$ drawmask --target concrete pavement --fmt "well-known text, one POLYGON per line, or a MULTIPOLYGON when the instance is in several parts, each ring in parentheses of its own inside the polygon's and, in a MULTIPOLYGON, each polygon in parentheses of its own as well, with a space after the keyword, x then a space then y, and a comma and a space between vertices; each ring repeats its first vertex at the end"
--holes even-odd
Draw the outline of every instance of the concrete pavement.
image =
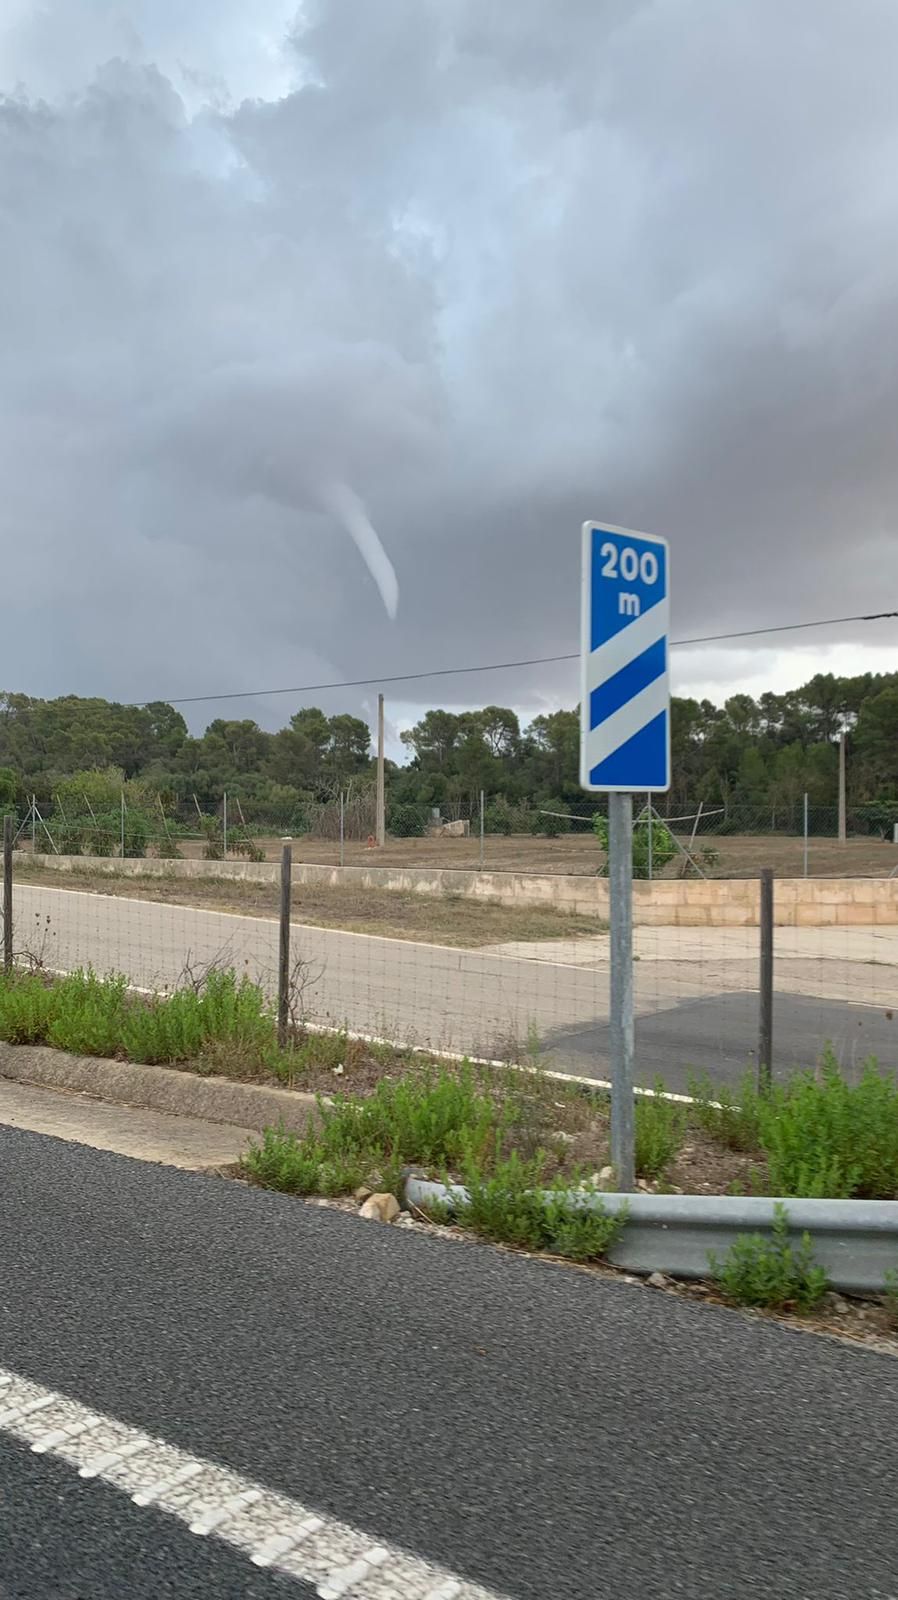
MULTIPOLYGON (((708 1600, 753 1600, 762 1592, 787 1600, 891 1596, 898 1564, 894 1487, 898 1466, 898 1367, 893 1359, 742 1316, 482 1246, 378 1227, 348 1215, 199 1175, 163 1169, 20 1131, 0 1129, 4 1227, 0 1232, 0 1366, 231 1471, 516 1600, 708 1600)), ((74 1568, 93 1580, 81 1588, 64 1576, 60 1594, 102 1600, 143 1593, 140 1560, 164 1573, 163 1549, 185 1564, 184 1594, 268 1596, 269 1587, 235 1588, 230 1570, 192 1565, 177 1528, 142 1510, 141 1520, 97 1484, 71 1483, 51 1460, 12 1460, 6 1443, 0 1453, 1 1520, 0 1589, 33 1599, 61 1568, 63 1536, 74 1568)))

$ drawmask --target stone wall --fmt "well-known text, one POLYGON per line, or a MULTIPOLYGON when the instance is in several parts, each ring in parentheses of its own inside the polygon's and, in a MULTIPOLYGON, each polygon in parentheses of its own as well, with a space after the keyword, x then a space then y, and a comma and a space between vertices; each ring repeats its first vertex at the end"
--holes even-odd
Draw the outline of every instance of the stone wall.
MULTIPOLYGON (((344 868, 294 863, 294 885, 308 884, 383 889, 429 895, 457 896, 525 907, 547 907, 608 921, 608 882, 597 877, 369 866, 344 868)), ((775 920, 780 926, 898 925, 898 879, 797 878, 777 880, 775 887, 775 920)), ((634 919, 637 925, 728 927, 757 925, 759 893, 756 879, 667 880, 634 883, 634 919)), ((130 877, 149 875, 173 879, 212 879, 275 884, 281 871, 277 863, 105 859, 38 855, 38 864, 61 873, 84 871, 130 877)))

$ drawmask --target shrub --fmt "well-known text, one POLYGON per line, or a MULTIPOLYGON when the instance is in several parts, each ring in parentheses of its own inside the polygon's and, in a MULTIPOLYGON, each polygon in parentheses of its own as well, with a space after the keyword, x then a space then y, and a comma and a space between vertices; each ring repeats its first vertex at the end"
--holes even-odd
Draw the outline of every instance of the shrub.
POLYGON ((702 1129, 726 1147, 735 1151, 746 1152, 757 1151, 760 1147, 759 1099, 752 1076, 749 1072, 744 1077, 736 1095, 727 1084, 715 1088, 707 1074, 690 1074, 688 1081, 688 1092, 693 1101, 691 1116, 702 1129))
POLYGON ((728 1298, 738 1304, 780 1309, 793 1305, 802 1313, 812 1311, 830 1286, 825 1270, 814 1262, 812 1242, 806 1231, 798 1248, 789 1241, 788 1216, 785 1206, 776 1205, 770 1238, 759 1233, 739 1235, 722 1261, 711 1252, 708 1259, 712 1276, 728 1298))
POLYGON ((53 1008, 53 991, 40 976, 31 974, 14 974, 0 979, 0 1040, 13 1044, 37 1044, 45 1042, 53 1008))
POLYGON ((827 1048, 818 1073, 799 1073, 787 1086, 774 1086, 769 1097, 757 1101, 761 1145, 767 1156, 772 1192, 784 1195, 840 1198, 855 1197, 892 1199, 898 1197, 898 1086, 893 1075, 881 1075, 874 1060, 867 1061, 858 1084, 847 1084, 831 1050, 827 1048))
POLYGON ((121 1045, 127 992, 127 979, 121 975, 110 975, 101 979, 90 968, 76 971, 55 983, 52 988, 51 1015, 46 1035, 47 1043, 56 1048, 83 1055, 114 1056, 121 1045))
POLYGON ((608 1213, 593 1186, 584 1184, 580 1192, 590 1205, 571 1200, 570 1179, 557 1179, 547 1186, 544 1179, 545 1157, 539 1154, 527 1161, 514 1151, 506 1160, 499 1160, 489 1174, 474 1160, 466 1161, 462 1175, 469 1199, 455 1208, 457 1220, 481 1236, 529 1250, 547 1250, 579 1261, 594 1260, 605 1254, 622 1232, 627 1216, 626 1206, 615 1213, 608 1213))
MULTIPOLYGON (((661 821, 653 819, 651 831, 651 868, 653 876, 658 876, 677 852, 677 845, 671 832, 661 821)), ((634 823, 632 848, 633 874, 634 878, 647 878, 649 874, 649 828, 647 818, 634 823)), ((609 846, 609 829, 608 818, 599 812, 593 817, 593 830, 601 849, 607 853, 609 846)))
POLYGON ((484 818, 484 833, 502 835, 509 836, 513 830, 514 816, 508 804, 500 799, 485 807, 484 818))
POLYGON ((303 1194, 318 1193, 333 1195, 351 1190, 361 1182, 362 1167, 348 1159, 336 1160, 327 1153, 321 1140, 312 1134, 302 1137, 279 1128, 266 1130, 260 1144, 252 1146, 242 1160, 243 1169, 260 1184, 286 1193, 303 1194))
POLYGON ((410 804, 397 803, 390 806, 388 816, 389 833, 395 837, 421 837, 425 832, 426 822, 428 813, 426 808, 410 804))
POLYGON ((649 1179, 661 1178, 676 1156, 683 1141, 686 1125, 687 1107, 665 1098, 663 1080, 657 1079, 654 1096, 637 1096, 635 1104, 635 1167, 637 1176, 649 1179))

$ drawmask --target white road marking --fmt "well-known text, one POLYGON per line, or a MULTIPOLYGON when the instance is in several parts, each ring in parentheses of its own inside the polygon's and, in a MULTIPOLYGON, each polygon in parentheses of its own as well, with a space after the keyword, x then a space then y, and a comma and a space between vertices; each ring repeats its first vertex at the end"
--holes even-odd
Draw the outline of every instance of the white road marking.
POLYGON ((100 1415, 72 1399, 0 1368, 4 1407, 0 1415, 0 1429, 30 1447, 35 1454, 53 1454, 75 1469, 82 1479, 99 1479, 130 1495, 135 1506, 154 1506, 177 1518, 200 1538, 214 1533, 259 1567, 270 1567, 305 1582, 323 1600, 374 1600, 389 1594, 405 1600, 508 1600, 501 1596, 391 1545, 373 1542, 372 1536, 243 1477, 239 1474, 153 1437, 115 1418, 100 1415))

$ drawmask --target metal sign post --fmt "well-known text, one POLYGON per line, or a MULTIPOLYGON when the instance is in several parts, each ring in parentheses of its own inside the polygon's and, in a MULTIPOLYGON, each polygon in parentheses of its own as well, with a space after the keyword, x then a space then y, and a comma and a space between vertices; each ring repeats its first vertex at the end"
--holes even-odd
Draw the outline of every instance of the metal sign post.
POLYGON ((587 522, 582 528, 581 783, 589 791, 609 795, 610 1007, 611 1083, 611 1156, 619 1190, 628 1191, 635 1187, 634 1126, 634 1010, 632 890, 633 868, 633 791, 666 792, 670 785, 670 724, 668 671, 669 555, 666 540, 613 526, 587 522))

